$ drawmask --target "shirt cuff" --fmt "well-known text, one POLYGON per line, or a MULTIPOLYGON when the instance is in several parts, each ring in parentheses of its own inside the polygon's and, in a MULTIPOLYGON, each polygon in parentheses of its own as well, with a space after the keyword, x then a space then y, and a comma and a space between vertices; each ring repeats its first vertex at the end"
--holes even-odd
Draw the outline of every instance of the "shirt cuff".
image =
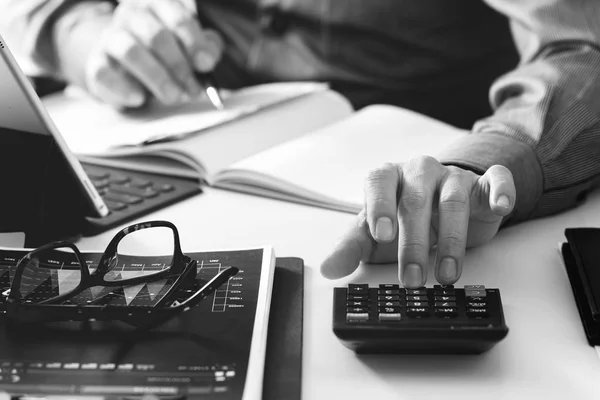
POLYGON ((472 133, 453 142, 436 157, 442 164, 453 165, 482 174, 493 165, 502 165, 508 168, 512 173, 516 189, 515 205, 511 214, 504 219, 503 224, 512 223, 524 220, 531 214, 543 191, 543 172, 539 161, 533 148, 525 143, 503 134, 487 133, 472 133))

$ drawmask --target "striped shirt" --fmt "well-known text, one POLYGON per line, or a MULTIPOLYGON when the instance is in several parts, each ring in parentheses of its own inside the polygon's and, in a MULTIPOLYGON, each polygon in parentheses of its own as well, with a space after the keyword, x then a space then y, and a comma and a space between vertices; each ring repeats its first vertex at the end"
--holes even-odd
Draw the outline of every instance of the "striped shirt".
MULTIPOLYGON (((359 106, 371 103, 390 103, 416 110, 457 125, 472 127, 471 132, 438 155, 440 161, 481 173, 494 164, 505 165, 512 171, 517 189, 515 209, 508 223, 552 214, 576 205, 600 183, 600 0, 227 0, 200 0, 196 5, 201 24, 220 31, 227 43, 226 53, 216 72, 233 86, 280 80, 327 80, 359 106)), ((57 30, 74 4, 89 9, 85 17, 110 12, 119 2, 107 0, 6 0, 0 15, 0 30, 14 50, 30 57, 46 72, 61 75, 52 39, 61 34, 57 30)))

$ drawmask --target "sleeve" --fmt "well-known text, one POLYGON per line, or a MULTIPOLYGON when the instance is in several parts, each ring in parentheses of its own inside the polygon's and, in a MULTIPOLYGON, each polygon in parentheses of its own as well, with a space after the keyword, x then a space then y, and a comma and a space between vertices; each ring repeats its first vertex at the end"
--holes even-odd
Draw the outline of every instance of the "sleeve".
POLYGON ((488 4, 509 17, 514 40, 521 56, 519 66, 497 80, 491 87, 490 100, 494 111, 493 115, 476 122, 470 134, 458 140, 437 157, 442 162, 481 172, 496 164, 503 165, 510 169, 515 180, 517 195, 514 211, 503 223, 511 223, 552 214, 574 206, 582 200, 586 194, 600 183, 600 0, 486 0, 488 4))
POLYGON ((49 75, 58 75, 58 62, 53 41, 54 36, 53 27, 55 22, 73 12, 102 13, 114 8, 114 1, 104 0, 3 0, 2 10, 0 14, 0 33, 5 39, 14 53, 32 63, 37 71, 49 75))

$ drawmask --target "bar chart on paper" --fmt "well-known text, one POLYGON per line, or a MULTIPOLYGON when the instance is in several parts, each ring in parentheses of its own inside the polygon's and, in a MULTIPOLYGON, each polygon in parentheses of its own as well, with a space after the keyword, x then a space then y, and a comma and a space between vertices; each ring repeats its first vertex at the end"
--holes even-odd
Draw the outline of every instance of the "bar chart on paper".
MULTIPOLYGON (((220 272, 233 265, 240 271, 213 294, 185 313, 148 332, 141 332, 121 323, 94 322, 87 324, 74 322, 31 327, 11 325, 11 329, 0 329, 0 390, 9 390, 16 393, 52 393, 58 395, 108 395, 133 396, 142 393, 161 393, 175 396, 185 394, 188 399, 204 398, 211 395, 223 400, 240 400, 251 389, 245 383, 262 381, 262 375, 249 378, 250 372, 262 371, 260 354, 250 358, 252 342, 263 340, 254 333, 267 334, 259 316, 264 314, 268 303, 258 301, 271 288, 265 286, 261 276, 274 268, 271 248, 198 252, 184 252, 197 261, 196 288, 186 289, 192 291, 204 285, 220 272)), ((53 296, 68 291, 73 270, 69 263, 49 258, 42 263, 48 270, 42 280, 37 280, 31 287, 32 292, 53 296)), ((155 282, 115 289, 111 289, 110 305, 129 306, 152 303, 164 290, 165 282, 155 282)), ((135 261, 123 257, 115 272, 128 277, 166 267, 157 258, 135 256, 135 261)), ((24 250, 0 249, 0 290, 7 292, 15 272, 16 262, 25 254, 24 250)), ((83 253, 84 258, 92 272, 97 267, 101 253, 83 253)), ((0 325, 6 325, 4 297, 0 295, 0 325)))

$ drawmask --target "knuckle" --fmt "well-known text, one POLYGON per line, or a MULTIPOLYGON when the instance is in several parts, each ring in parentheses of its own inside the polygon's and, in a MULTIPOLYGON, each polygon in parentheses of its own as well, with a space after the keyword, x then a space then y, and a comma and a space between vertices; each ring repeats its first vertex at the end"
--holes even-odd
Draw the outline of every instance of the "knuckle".
POLYGON ((469 199, 469 194, 465 190, 455 189, 451 190, 443 191, 440 196, 439 202, 440 208, 448 209, 453 210, 459 210, 463 209, 467 206, 469 199))
POLYGON ((428 254, 429 250, 423 241, 419 240, 415 238, 408 238, 404 243, 400 243, 405 253, 408 253, 416 255, 423 255, 428 254))
POLYGON ((404 210, 423 210, 427 207, 428 203, 428 198, 426 194, 422 192, 411 191, 407 193, 403 193, 400 200, 400 204, 404 210))
POLYGON ((456 254, 461 254, 465 246, 465 242, 464 238, 457 233, 451 233, 438 237, 438 246, 443 247, 443 251, 453 255, 456 254))
POLYGON ((423 155, 416 157, 413 159, 413 163, 416 168, 424 171, 431 170, 435 168, 440 165, 438 161, 434 157, 426 155, 423 155))

